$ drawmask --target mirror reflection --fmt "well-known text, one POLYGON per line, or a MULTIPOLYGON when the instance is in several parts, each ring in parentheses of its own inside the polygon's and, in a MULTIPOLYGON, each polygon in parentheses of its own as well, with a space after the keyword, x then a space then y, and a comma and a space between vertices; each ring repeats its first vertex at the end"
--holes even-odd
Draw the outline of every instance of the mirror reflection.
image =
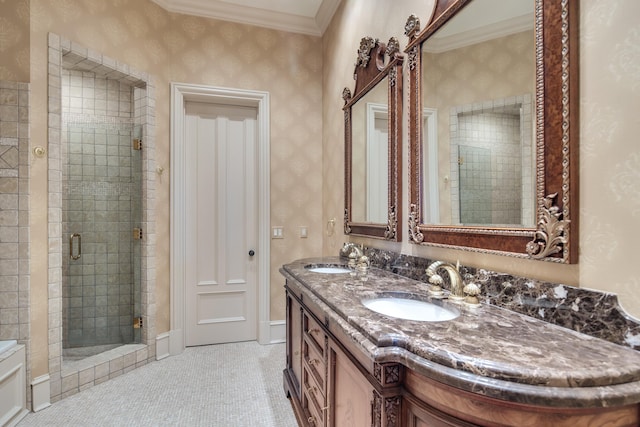
POLYGON ((401 241, 402 224, 397 220, 401 214, 401 159, 402 75, 403 57, 399 52, 399 41, 393 36, 387 44, 371 37, 362 37, 353 74, 355 85, 353 92, 348 88, 343 89, 345 128, 345 196, 344 229, 345 234, 371 237, 394 241, 401 241))
POLYGON ((388 219, 388 177, 389 161, 388 156, 389 150, 387 90, 389 78, 385 77, 369 92, 352 106, 352 192, 352 220, 356 222, 387 223, 388 219))
POLYGON ((535 140, 534 111, 535 75, 534 2, 530 0, 514 0, 507 2, 492 0, 473 0, 422 44, 423 162, 423 211, 425 223, 437 225, 485 225, 532 228, 535 223, 535 140))

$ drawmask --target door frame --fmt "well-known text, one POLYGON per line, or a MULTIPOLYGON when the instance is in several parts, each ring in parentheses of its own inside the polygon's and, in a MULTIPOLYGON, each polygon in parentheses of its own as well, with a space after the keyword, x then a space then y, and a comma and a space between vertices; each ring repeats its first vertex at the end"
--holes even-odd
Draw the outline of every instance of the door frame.
POLYGON ((171 150, 170 175, 171 179, 170 264, 170 314, 169 351, 171 355, 179 354, 185 349, 186 303, 185 293, 186 289, 186 235, 185 228, 187 215, 185 201, 185 195, 187 191, 185 155, 185 103, 189 101, 255 107, 257 111, 257 170, 258 214, 257 258, 258 270, 257 302, 258 310, 257 322, 258 341, 261 345, 270 343, 270 247, 269 243, 270 205, 270 144, 269 93, 267 92, 181 83, 171 83, 171 150))

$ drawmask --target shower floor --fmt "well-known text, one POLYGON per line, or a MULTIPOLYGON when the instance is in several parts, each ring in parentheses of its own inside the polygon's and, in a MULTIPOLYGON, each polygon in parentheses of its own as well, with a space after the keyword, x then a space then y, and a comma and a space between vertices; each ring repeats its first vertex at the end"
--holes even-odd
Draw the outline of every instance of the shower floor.
POLYGON ((71 348, 67 348, 63 349, 63 361, 67 362, 70 361, 78 361, 104 352, 113 349, 117 347, 122 346, 122 344, 109 344, 107 345, 100 345, 84 347, 71 348))

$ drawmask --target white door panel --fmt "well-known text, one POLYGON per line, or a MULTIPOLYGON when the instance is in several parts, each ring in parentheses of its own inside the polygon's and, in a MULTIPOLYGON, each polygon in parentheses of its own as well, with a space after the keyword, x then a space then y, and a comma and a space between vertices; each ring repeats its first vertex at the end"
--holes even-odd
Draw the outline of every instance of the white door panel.
POLYGON ((184 199, 187 206, 187 260, 194 260, 185 266, 187 283, 186 288, 187 315, 186 346, 257 339, 257 277, 255 257, 249 257, 249 251, 256 247, 257 225, 256 192, 256 108, 187 102, 186 109, 185 131, 187 164, 196 166, 188 170, 188 188, 192 189, 184 199))
POLYGON ((371 134, 367 141, 367 204, 366 221, 376 223, 387 223, 388 219, 388 166, 389 162, 388 141, 388 120, 386 116, 377 117, 377 112, 374 121, 374 126, 370 128, 371 134))

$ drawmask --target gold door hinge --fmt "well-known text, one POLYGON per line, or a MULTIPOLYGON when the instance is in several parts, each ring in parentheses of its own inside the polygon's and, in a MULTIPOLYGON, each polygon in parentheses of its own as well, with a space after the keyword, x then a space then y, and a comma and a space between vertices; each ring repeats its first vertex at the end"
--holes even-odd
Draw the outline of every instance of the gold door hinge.
POLYGON ((133 322, 133 328, 135 329, 139 329, 143 327, 143 320, 141 316, 137 317, 134 317, 133 322))
POLYGON ((141 228, 134 228, 133 231, 133 239, 136 240, 141 240, 143 235, 142 230, 141 228))
POLYGON ((133 144, 133 149, 136 150, 142 150, 142 139, 136 138, 132 140, 133 144))
POLYGON ((464 158, 460 156, 458 159, 458 165, 463 165, 464 163, 464 158))

